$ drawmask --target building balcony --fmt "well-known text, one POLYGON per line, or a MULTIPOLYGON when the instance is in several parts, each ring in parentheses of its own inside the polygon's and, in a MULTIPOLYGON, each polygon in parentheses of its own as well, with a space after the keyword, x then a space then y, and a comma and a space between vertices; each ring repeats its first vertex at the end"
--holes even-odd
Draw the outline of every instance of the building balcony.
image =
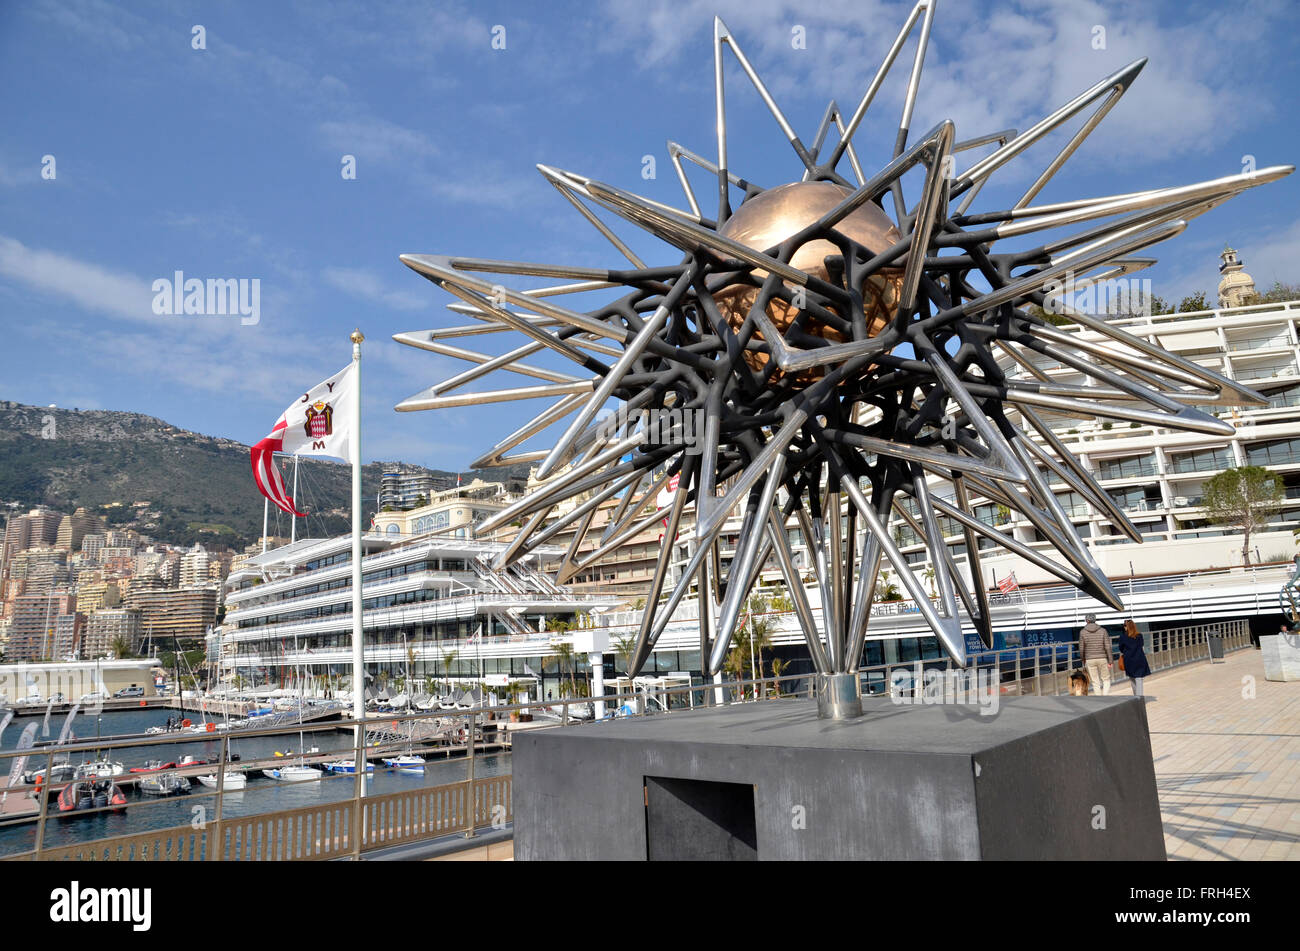
POLYGON ((1300 463, 1300 452, 1278 453, 1271 453, 1266 456, 1253 457, 1248 450, 1246 464, 1251 465, 1270 467, 1300 463))

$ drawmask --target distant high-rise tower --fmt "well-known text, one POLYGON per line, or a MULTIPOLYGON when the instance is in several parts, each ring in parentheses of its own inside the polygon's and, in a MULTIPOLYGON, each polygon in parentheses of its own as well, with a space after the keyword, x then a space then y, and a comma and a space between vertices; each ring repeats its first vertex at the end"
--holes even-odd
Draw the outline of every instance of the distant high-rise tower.
POLYGON ((1247 298, 1255 294, 1255 285, 1252 277, 1243 270, 1243 265, 1236 250, 1226 246, 1221 255, 1221 263, 1219 267, 1222 277, 1218 287, 1219 307, 1230 307, 1241 306, 1247 298))
POLYGON ((200 544, 196 544, 194 548, 187 552, 181 557, 179 565, 179 583, 181 587, 191 587, 204 585, 209 582, 210 555, 200 544))
POLYGON ((101 533, 105 531, 105 522, 101 517, 88 513, 84 507, 78 507, 72 515, 63 517, 58 530, 55 543, 56 547, 67 549, 70 553, 79 550, 85 535, 101 533))

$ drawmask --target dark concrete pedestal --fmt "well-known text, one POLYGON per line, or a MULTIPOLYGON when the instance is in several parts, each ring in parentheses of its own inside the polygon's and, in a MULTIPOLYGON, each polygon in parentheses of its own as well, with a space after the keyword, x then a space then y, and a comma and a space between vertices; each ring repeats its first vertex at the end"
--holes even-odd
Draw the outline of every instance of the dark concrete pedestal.
POLYGON ((1166 857, 1145 709, 1135 697, 1025 697, 1002 700, 995 715, 982 715, 978 705, 896 705, 887 699, 865 699, 863 718, 846 721, 819 720, 813 700, 776 701, 516 733, 513 753, 515 857, 521 860, 612 859, 1162 859, 1166 857))

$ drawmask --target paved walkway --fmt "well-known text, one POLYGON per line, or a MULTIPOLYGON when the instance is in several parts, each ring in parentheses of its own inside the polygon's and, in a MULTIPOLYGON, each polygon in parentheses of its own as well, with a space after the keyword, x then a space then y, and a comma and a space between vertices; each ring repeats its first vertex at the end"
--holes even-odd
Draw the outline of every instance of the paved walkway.
MULTIPOLYGON (((1168 857, 1177 860, 1239 859, 1254 860, 1300 860, 1300 682, 1265 681, 1260 651, 1248 649, 1228 654, 1224 663, 1202 662, 1158 673, 1146 679, 1147 712, 1168 857)), ((1131 682, 1121 674, 1111 694, 1131 694, 1131 682)))

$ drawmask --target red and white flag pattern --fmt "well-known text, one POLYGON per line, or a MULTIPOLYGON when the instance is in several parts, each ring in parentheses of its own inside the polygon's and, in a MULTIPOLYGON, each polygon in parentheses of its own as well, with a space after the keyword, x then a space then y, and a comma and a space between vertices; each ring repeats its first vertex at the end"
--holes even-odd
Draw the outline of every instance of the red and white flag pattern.
POLYGON ((997 587, 1001 593, 1008 593, 1015 590, 1018 590, 1019 586, 1014 573, 1014 571, 997 583, 997 587))
POLYGON ((287 492, 273 458, 274 453, 348 458, 349 441, 353 424, 351 390, 355 377, 352 363, 305 393, 285 410, 268 435, 252 447, 250 452, 253 475, 259 490, 273 504, 288 514, 301 517, 307 514, 297 510, 293 499, 287 492))
MULTIPOLYGON (((680 473, 669 478, 656 497, 656 508, 658 512, 672 507, 674 495, 678 489, 680 473)), ((660 520, 664 527, 668 528, 668 516, 660 520)))

